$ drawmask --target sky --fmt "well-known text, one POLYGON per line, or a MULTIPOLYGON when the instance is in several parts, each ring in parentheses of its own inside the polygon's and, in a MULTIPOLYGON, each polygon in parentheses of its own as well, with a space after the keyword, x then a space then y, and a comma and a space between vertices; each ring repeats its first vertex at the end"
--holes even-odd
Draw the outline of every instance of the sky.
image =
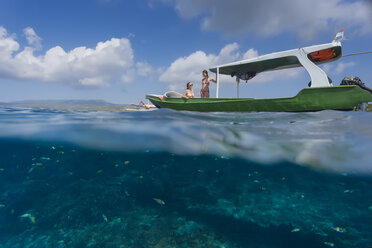
MULTIPOLYGON (((342 42, 343 54, 372 51, 372 0, 279 0, 275 1, 235 0, 34 0, 0 0, 0 102, 28 100, 75 99, 100 99, 115 103, 137 103, 145 98, 146 94, 161 94, 171 90, 183 92, 188 81, 193 82, 196 93, 201 89, 202 71, 218 65, 279 51, 331 42, 334 36, 343 27, 347 40, 342 42)), ((240 84, 240 97, 264 98, 293 96, 308 84, 310 78, 304 69, 297 68, 259 74, 252 80, 240 84)), ((338 86, 344 76, 358 76, 367 86, 372 87, 372 54, 346 57, 321 66, 332 79, 334 84, 338 86)), ((220 97, 236 97, 237 91, 235 80, 229 76, 221 76, 220 97)), ((211 96, 215 95, 215 85, 211 85, 211 96)))

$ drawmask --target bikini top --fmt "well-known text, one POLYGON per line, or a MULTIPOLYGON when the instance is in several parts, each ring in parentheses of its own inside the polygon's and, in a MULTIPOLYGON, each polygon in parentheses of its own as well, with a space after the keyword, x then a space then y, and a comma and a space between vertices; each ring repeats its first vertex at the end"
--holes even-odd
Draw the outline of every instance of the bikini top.
POLYGON ((209 85, 210 84, 209 79, 209 78, 206 80, 203 79, 202 82, 203 86, 205 83, 205 85, 209 85))
POLYGON ((188 92, 186 94, 187 97, 193 97, 194 95, 192 91, 188 92))

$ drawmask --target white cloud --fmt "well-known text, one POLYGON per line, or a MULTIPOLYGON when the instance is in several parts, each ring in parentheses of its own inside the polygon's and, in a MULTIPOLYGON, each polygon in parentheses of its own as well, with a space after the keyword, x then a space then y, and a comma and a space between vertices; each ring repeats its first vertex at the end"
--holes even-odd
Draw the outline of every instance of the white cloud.
POLYGON ((345 69, 355 66, 357 64, 354 62, 342 62, 338 63, 338 64, 334 70, 335 74, 340 74, 345 71, 345 69))
POLYGON ((135 77, 135 69, 130 69, 125 72, 127 73, 122 74, 121 79, 121 81, 125 83, 129 83, 133 81, 135 77))
MULTIPOLYGON (((204 69, 208 69, 217 65, 244 59, 252 58, 258 56, 258 51, 252 48, 247 51, 242 55, 239 51, 239 45, 236 43, 231 43, 222 48, 218 55, 212 54, 207 54, 203 51, 197 51, 187 56, 176 59, 169 67, 162 72, 159 78, 159 82, 168 83, 171 90, 179 90, 183 88, 188 81, 195 82, 201 82, 202 78, 202 72, 204 69)), ((304 70, 294 69, 290 69, 259 74, 249 82, 258 83, 267 82, 276 79, 289 79, 298 77, 304 70)), ((225 75, 221 75, 221 80, 225 83, 232 83, 236 80, 230 76, 225 75)), ((209 75, 213 77, 215 75, 209 75)))
POLYGON ((24 33, 28 42, 28 44, 34 47, 35 49, 40 50, 42 48, 41 43, 41 39, 35 32, 33 28, 29 27, 28 27, 24 29, 24 33))
POLYGON ((336 66, 329 64, 327 64, 323 66, 323 70, 328 74, 333 74, 338 75, 342 73, 348 68, 355 66, 357 64, 354 62, 339 62, 336 66))
POLYGON ((19 45, 14 39, 14 35, 8 35, 7 30, 1 26, 0 27, 0 58, 5 57, 7 58, 8 60, 13 52, 18 50, 20 46, 19 45))
POLYGON ((144 77, 146 77, 151 76, 151 75, 154 71, 154 70, 151 65, 150 65, 146 62, 137 62, 136 65, 137 71, 137 75, 144 77))
POLYGON ((258 74, 256 77, 249 81, 249 82, 254 83, 263 83, 276 80, 277 81, 284 80, 288 80, 300 77, 301 74, 305 72, 305 71, 301 66, 300 68, 284 69, 286 70, 271 71, 263 73, 258 74))
POLYGON ((196 82, 201 81, 202 77, 202 71, 216 65, 236 60, 240 58, 240 54, 238 50, 239 46, 237 43, 231 43, 222 48, 218 55, 212 54, 207 54, 203 51, 197 51, 193 53, 188 56, 179 58, 174 61, 166 70, 162 72, 159 78, 160 82, 168 83, 171 89, 177 89, 182 87, 189 81, 196 82))
POLYGON ((258 57, 258 53, 257 50, 256 50, 252 48, 250 49, 244 54, 242 59, 248 59, 258 57))
POLYGON ((341 27, 351 30, 356 30, 364 34, 372 32, 372 9, 369 1, 359 0, 355 1, 337 0, 289 0, 267 1, 245 0, 247 1, 235 0, 164 0, 162 1, 174 6, 180 17, 186 19, 201 17, 201 28, 205 30, 221 32, 229 35, 255 33, 266 37, 276 35, 288 31, 296 33, 298 37, 309 40, 330 28, 335 32, 341 27))
POLYGON ((134 68, 134 56, 130 41, 125 38, 113 38, 107 41, 97 43, 96 48, 78 47, 70 51, 65 51, 62 47, 58 46, 51 48, 44 55, 34 56, 34 50, 40 45, 40 39, 31 27, 24 30, 27 40, 32 47, 24 47, 22 51, 19 44, 14 37, 8 34, 5 28, 0 26, 0 78, 8 78, 20 80, 32 80, 50 83, 62 83, 77 87, 86 86, 105 86, 110 81, 125 77, 124 82, 130 82, 135 76, 130 76, 134 68))

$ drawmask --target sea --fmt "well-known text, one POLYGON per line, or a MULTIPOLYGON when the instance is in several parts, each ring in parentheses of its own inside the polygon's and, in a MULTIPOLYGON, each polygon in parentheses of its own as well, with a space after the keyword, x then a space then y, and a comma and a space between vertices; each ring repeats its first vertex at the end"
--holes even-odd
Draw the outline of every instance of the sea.
POLYGON ((0 248, 67 247, 153 248, 220 247, 288 248, 295 247, 352 247, 365 248, 372 247, 372 113, 331 111, 296 113, 204 113, 167 110, 110 112, 106 111, 68 111, 31 108, 15 108, 1 107, 0 112, 0 248))

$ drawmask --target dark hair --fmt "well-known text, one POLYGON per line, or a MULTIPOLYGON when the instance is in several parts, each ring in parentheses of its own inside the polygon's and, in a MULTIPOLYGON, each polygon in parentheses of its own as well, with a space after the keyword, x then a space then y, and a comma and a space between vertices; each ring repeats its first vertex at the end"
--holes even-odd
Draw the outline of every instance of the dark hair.
POLYGON ((190 83, 189 81, 187 84, 187 89, 190 89, 190 85, 192 85, 191 81, 190 83))
POLYGON ((208 77, 208 71, 207 70, 203 70, 202 74, 203 72, 203 77, 204 75, 205 72, 208 77))

